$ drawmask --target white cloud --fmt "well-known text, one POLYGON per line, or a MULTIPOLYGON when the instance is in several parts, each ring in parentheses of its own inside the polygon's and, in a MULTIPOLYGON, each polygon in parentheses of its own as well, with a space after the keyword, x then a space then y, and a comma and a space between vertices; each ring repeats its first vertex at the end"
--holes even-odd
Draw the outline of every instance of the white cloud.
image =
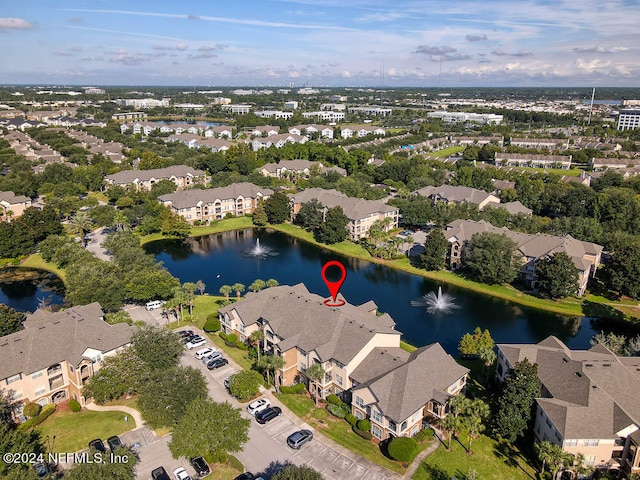
POLYGON ((33 28, 34 25, 24 19, 11 17, 0 18, 0 30, 11 29, 16 29, 20 30, 29 29, 33 28))
POLYGON ((176 44, 176 49, 180 51, 185 51, 188 47, 189 46, 185 43, 181 43, 183 42, 176 44))

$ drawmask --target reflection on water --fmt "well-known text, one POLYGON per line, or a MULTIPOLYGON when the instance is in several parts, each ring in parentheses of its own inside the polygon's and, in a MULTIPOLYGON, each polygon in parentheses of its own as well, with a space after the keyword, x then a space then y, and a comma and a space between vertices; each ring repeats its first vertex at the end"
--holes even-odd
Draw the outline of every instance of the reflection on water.
POLYGON ((33 312, 40 306, 61 306, 64 302, 64 286, 61 280, 52 273, 40 270, 19 268, 21 269, 7 269, 0 271, 0 302, 7 305, 16 310, 26 312, 33 312))
POLYGON ((412 308, 410 302, 438 289, 438 284, 422 277, 412 275, 380 265, 341 256, 275 231, 246 229, 238 231, 216 234, 185 241, 161 241, 145 245, 146 249, 164 263, 171 273, 184 282, 204 281, 208 293, 217 295, 221 286, 239 282, 248 285, 256 279, 274 278, 281 284, 295 284, 303 282, 310 291, 324 297, 327 291, 320 274, 323 264, 330 260, 340 260, 347 270, 347 277, 340 292, 350 303, 361 304, 374 299, 381 312, 388 312, 394 319, 405 340, 417 346, 426 345, 438 341, 450 352, 455 352, 459 340, 464 333, 471 332, 477 327, 488 328, 497 343, 528 343, 537 342, 552 334, 557 336, 572 348, 588 348, 590 339, 596 332, 596 323, 586 317, 568 318, 515 305, 506 301, 443 284, 443 293, 454 297, 459 308, 446 317, 430 315, 423 309, 412 308), (257 238, 262 245, 277 251, 279 255, 260 261, 254 258, 247 258, 244 253, 255 246, 257 238))

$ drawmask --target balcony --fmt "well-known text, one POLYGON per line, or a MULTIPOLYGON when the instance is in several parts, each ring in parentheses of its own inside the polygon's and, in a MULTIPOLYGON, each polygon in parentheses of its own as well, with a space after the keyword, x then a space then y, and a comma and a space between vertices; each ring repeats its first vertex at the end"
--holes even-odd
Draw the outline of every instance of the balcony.
POLYGON ((53 390, 63 386, 64 384, 64 380, 63 375, 59 375, 50 379, 49 380, 49 386, 50 390, 53 390))
POLYGON ((47 369, 47 375, 50 376, 54 375, 62 371, 62 366, 59 364, 57 364, 52 366, 47 369))

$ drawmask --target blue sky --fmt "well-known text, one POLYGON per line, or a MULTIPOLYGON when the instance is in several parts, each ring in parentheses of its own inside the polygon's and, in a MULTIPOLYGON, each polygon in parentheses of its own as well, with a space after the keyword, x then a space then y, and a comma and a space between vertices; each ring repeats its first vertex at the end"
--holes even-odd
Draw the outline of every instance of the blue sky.
POLYGON ((93 85, 252 85, 379 86, 384 68, 384 86, 605 86, 640 87, 640 0, 521 0, 457 0, 446 2, 427 0, 261 0, 153 1, 70 0, 60 1, 5 1, 0 13, 0 83, 56 83, 93 85))

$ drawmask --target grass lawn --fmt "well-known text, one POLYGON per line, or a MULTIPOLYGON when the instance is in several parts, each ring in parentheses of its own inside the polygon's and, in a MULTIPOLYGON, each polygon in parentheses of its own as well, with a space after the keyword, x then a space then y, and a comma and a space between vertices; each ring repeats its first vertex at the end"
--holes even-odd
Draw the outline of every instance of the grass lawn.
POLYGON ((528 464, 526 459, 518 449, 506 441, 498 442, 484 435, 472 442, 472 454, 468 454, 466 450, 468 439, 464 432, 460 439, 464 446, 454 439, 451 444, 453 449, 449 453, 442 444, 441 446, 424 460, 412 478, 416 480, 436 480, 454 478, 467 478, 473 469, 476 473, 478 478, 485 480, 523 479, 536 479, 536 470, 528 464))
MULTIPOLYGON (((217 233, 234 230, 254 227, 251 217, 244 217, 237 217, 221 220, 207 226, 195 226, 191 228, 190 236, 195 237, 217 233)), ((140 238, 141 244, 144 244, 157 240, 177 238, 170 236, 165 236, 160 233, 155 233, 140 238)))
POLYGON ((427 155, 433 157, 446 158, 450 156, 464 151, 466 147, 462 146, 454 146, 446 148, 441 150, 437 151, 428 152, 427 155))
POLYGON ((65 282, 66 280, 66 272, 55 265, 55 264, 47 262, 40 256, 42 255, 36 253, 29 256, 23 261, 20 264, 21 267, 39 269, 49 271, 54 273, 65 282))
POLYGON ((68 410, 55 413, 34 429, 44 438, 56 436, 53 448, 54 452, 74 452, 87 448, 89 442, 96 438, 106 439, 114 435, 119 435, 126 431, 136 428, 135 421, 130 415, 127 424, 124 420, 126 413, 116 411, 100 412, 85 410, 74 414, 68 410))
POLYGON ((233 467, 225 464, 214 464, 210 466, 211 470, 211 474, 203 478, 205 479, 212 480, 232 480, 236 478, 239 474, 244 472, 239 471, 233 467))
POLYGON ((293 412, 324 435, 348 449, 394 472, 401 474, 406 470, 402 465, 385 457, 377 445, 360 437, 353 432, 350 425, 343 419, 339 419, 331 415, 323 408, 316 408, 313 401, 305 395, 292 395, 280 394, 277 398, 293 412))

